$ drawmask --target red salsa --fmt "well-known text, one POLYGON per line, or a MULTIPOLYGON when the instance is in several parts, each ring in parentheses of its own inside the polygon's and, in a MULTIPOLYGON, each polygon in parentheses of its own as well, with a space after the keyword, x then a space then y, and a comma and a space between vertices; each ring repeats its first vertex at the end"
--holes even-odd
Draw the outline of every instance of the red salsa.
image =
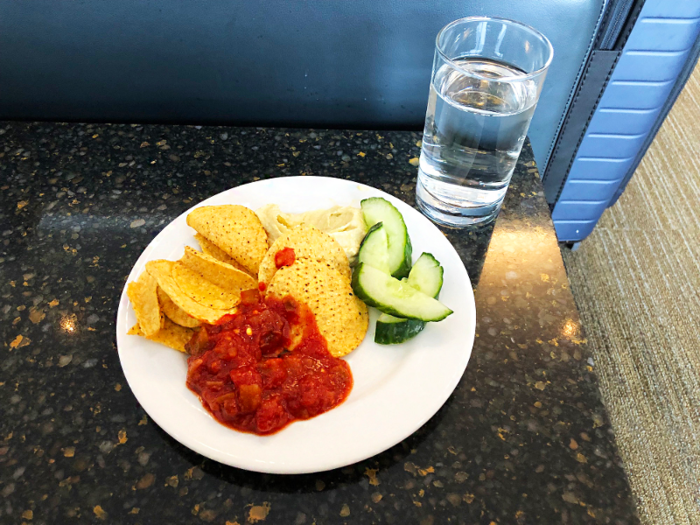
POLYGON ((345 400, 354 384, 348 363, 329 354, 324 337, 320 334, 313 315, 306 305, 298 303, 290 296, 281 299, 269 296, 262 302, 257 291, 244 292, 237 313, 225 316, 214 325, 204 325, 186 346, 189 352, 187 386, 198 395, 204 407, 221 423, 237 430, 262 435, 273 434, 295 420, 312 418, 337 406, 345 400))
POLYGON ((275 264, 278 269, 284 266, 290 266, 294 263, 295 259, 295 254, 294 249, 289 247, 285 247, 277 252, 275 255, 275 264))

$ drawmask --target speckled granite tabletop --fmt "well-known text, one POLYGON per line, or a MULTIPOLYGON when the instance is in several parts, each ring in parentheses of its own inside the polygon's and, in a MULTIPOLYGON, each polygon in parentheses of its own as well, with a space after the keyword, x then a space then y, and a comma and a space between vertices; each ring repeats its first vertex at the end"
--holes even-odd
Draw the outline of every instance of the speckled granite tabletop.
POLYGON ((269 523, 293 524, 378 523, 440 524, 637 523, 633 502, 596 383, 595 365, 589 357, 529 145, 523 151, 503 210, 495 224, 470 231, 444 231, 464 260, 476 290, 477 336, 469 366, 458 388, 439 413, 410 438, 380 455, 340 470, 304 476, 258 475, 218 464, 187 450, 159 429, 140 408, 124 379, 115 347, 115 313, 124 281, 141 251, 166 224, 194 203, 235 185, 270 177, 305 174, 347 178, 373 185, 413 204, 419 134, 408 132, 366 132, 160 126, 0 123, 0 314, 2 335, 0 381, 0 523, 120 523, 137 524, 216 523, 220 524, 269 523))

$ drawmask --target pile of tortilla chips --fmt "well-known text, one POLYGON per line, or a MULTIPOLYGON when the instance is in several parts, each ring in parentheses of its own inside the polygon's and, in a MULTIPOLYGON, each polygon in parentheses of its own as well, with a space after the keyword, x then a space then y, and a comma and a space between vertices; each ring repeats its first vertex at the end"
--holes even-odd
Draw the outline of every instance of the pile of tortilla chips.
POLYGON ((315 228, 303 225, 298 226, 279 236, 269 248, 268 235, 254 212, 240 205, 198 207, 187 216, 187 224, 197 231, 195 238, 201 246, 201 252, 186 246, 184 255, 179 261, 157 260, 147 262, 146 269, 136 281, 128 284, 127 293, 137 317, 137 324, 129 331, 183 352, 186 344, 202 323, 214 323, 224 315, 235 312, 243 290, 258 289, 258 282, 263 283, 264 293, 282 297, 290 295, 300 302, 306 303, 314 314, 321 334, 326 338, 329 350, 336 357, 346 355, 360 344, 368 328, 367 306, 355 296, 350 285, 351 272, 346 253, 331 236, 315 228), (292 248, 295 254, 294 264, 277 269, 274 254, 285 248, 292 248))

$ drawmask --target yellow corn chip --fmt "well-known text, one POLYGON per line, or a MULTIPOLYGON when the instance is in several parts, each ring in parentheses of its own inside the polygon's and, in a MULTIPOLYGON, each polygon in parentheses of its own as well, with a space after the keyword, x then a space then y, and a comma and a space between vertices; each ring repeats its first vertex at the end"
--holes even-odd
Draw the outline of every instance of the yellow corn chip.
POLYGON ((189 315, 201 321, 213 324, 221 317, 233 311, 228 309, 222 310, 205 306, 195 301, 186 294, 179 286, 173 277, 172 270, 176 262, 165 260, 149 261, 146 265, 146 269, 157 281, 161 289, 169 296, 173 303, 183 310, 189 315))
POLYGON ((150 336, 145 336, 138 323, 131 328, 128 333, 130 335, 139 335, 145 337, 150 340, 157 342, 184 353, 186 352, 185 345, 191 338, 194 333, 193 329, 180 326, 174 323, 170 320, 166 318, 163 327, 157 332, 150 336))
POLYGON ((202 235, 198 233, 194 236, 199 244, 203 253, 228 264, 246 273, 250 273, 246 269, 212 242, 202 235))
POLYGON ((205 306, 216 309, 231 309, 239 303, 241 291, 257 288, 257 281, 246 273, 236 269, 230 265, 186 246, 184 256, 172 266, 172 275, 180 289, 193 300, 205 306))
POLYGON ((158 286, 157 291, 158 299, 162 310, 166 317, 175 323, 181 326, 191 328, 197 327, 201 325, 202 322, 189 315, 175 304, 165 292, 158 286))
POLYGON ((190 298, 201 305, 217 310, 228 310, 235 307, 240 301, 240 292, 230 291, 223 288, 206 279, 200 274, 192 270, 181 262, 178 261, 173 264, 172 271, 172 275, 179 288, 190 298))
POLYGON ((187 217, 187 224, 193 228, 221 249, 244 267, 252 275, 257 275, 259 265, 268 248, 267 235, 259 219, 251 209, 237 205, 224 205, 220 206, 208 206, 196 208, 187 217))
POLYGON ((156 292, 157 286, 157 282, 149 273, 144 271, 139 277, 137 281, 129 283, 127 290, 127 295, 131 303, 142 331, 149 336, 154 334, 162 327, 163 316, 160 309, 156 292))
POLYGON ((350 283, 331 262, 307 258, 296 260, 292 266, 280 268, 275 274, 266 292, 281 297, 290 295, 300 302, 306 303, 314 315, 320 332, 326 339, 330 353, 336 357, 341 357, 349 353, 361 343, 367 331, 369 318, 366 305, 354 295, 350 283))
POLYGON ((351 278, 351 272, 347 256, 341 246, 328 234, 310 226, 300 225, 289 231, 280 235, 267 252, 260 265, 258 275, 258 281, 269 285, 277 269, 275 262, 276 253, 286 247, 292 248, 295 253, 295 258, 308 258, 330 262, 349 282, 351 278))
POLYGON ((189 247, 185 247, 185 253, 180 262, 209 281, 229 292, 236 292, 239 296, 241 291, 257 288, 257 281, 247 273, 236 268, 209 255, 197 251, 189 247))

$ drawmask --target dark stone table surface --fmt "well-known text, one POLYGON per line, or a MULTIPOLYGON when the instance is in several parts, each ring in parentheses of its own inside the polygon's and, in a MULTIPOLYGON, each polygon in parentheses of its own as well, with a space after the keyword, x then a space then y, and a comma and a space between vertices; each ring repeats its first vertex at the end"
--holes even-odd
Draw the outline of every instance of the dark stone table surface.
POLYGON ((594 363, 589 356, 530 147, 525 146, 499 219, 490 226, 461 231, 444 230, 465 263, 476 291, 477 333, 471 360, 460 384, 442 409, 414 435, 378 456, 336 471, 300 476, 261 475, 224 466, 189 451, 158 428, 138 404, 125 381, 115 346, 115 316, 120 294, 133 263, 154 236, 175 217, 197 202, 231 187, 264 178, 303 174, 346 178, 373 185, 413 205, 420 133, 393 132, 44 123, 0 123, 0 415, 0 523, 241 524, 248 523, 312 524, 361 523, 441 524, 638 523, 629 487, 598 390, 594 363))

